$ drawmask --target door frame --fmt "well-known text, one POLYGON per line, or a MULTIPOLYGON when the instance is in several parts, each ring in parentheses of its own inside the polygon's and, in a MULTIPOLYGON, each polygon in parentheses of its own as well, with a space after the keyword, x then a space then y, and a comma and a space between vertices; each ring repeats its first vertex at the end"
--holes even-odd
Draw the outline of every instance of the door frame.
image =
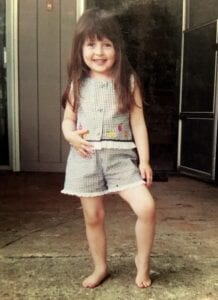
MULTIPOLYGON (((178 126, 178 134, 177 157, 177 169, 183 171, 184 174, 191 175, 194 177, 216 181, 216 170, 218 162, 217 161, 217 145, 215 142, 217 140, 218 120, 218 99, 215 98, 218 96, 218 55, 216 50, 215 57, 215 61, 214 84, 214 103, 213 112, 214 116, 213 137, 214 142, 212 151, 212 166, 211 175, 208 173, 199 170, 195 172, 195 170, 181 165, 181 154, 182 132, 182 119, 179 117, 178 126), (202 173, 203 177, 200 177, 202 173)), ((180 81, 179 104, 179 116, 182 111, 182 103, 183 83, 183 79, 184 57, 184 47, 185 33, 189 26, 189 0, 183 0, 182 27, 182 33, 181 54, 181 58, 180 81)), ((197 29, 212 23, 216 22, 216 29, 217 27, 216 36, 216 45, 218 42, 218 20, 212 21, 195 27, 192 29, 197 29)))
POLYGON ((12 169, 14 171, 20 171, 20 150, 19 127, 19 103, 18 80, 18 0, 10 0, 6 2, 6 52, 7 60, 6 58, 7 78, 7 99, 8 121, 8 128, 9 150, 9 164, 8 169, 12 169))
MULTIPOLYGON (((182 32, 181 51, 181 61, 180 76, 180 80, 179 99, 179 114, 181 113, 182 105, 181 98, 182 100, 183 82, 183 76, 184 58, 184 33, 186 29, 187 25, 187 3, 188 5, 187 0, 183 0, 182 22, 182 32)), ((181 137, 182 129, 182 121, 179 117, 178 124, 178 135, 177 154, 177 170, 181 164, 181 145, 182 135, 181 137)))
POLYGON ((86 6, 86 0, 83 0, 79 1, 81 0, 76 0, 76 9, 77 7, 76 15, 77 21, 81 15, 82 15, 85 10, 86 6))

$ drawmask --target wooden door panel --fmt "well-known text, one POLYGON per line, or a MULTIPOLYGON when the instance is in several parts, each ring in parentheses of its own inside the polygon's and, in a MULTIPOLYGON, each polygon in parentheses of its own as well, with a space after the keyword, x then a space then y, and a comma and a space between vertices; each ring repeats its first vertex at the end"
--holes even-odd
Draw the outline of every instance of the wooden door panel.
POLYGON ((61 131, 61 123, 63 111, 61 107, 60 99, 66 83, 67 75, 67 61, 71 46, 73 28, 76 21, 76 1, 68 0, 54 0, 52 10, 48 11, 46 8, 46 1, 42 0, 35 1, 23 0, 19 2, 19 89, 20 111, 20 138, 21 160, 21 171, 64 171, 65 167, 66 159, 69 147, 63 139, 61 131))

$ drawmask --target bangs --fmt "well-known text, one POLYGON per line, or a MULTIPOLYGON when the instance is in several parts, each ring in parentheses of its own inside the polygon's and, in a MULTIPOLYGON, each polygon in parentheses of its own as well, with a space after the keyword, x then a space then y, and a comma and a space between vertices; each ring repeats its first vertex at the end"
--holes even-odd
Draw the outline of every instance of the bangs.
POLYGON ((117 25, 117 24, 111 14, 105 14, 102 12, 94 15, 90 15, 86 20, 86 22, 82 22, 80 30, 82 43, 83 42, 88 38, 92 40, 96 38, 101 41, 104 37, 110 40, 115 45, 119 45, 120 33, 120 31, 117 25))
POLYGON ((83 36, 83 41, 88 38, 88 39, 93 40, 96 38, 101 41, 102 39, 106 37, 107 38, 111 40, 113 39, 110 36, 112 35, 107 32, 107 31, 102 28, 98 28, 95 26, 91 27, 93 28, 88 27, 86 31, 84 31, 83 36))

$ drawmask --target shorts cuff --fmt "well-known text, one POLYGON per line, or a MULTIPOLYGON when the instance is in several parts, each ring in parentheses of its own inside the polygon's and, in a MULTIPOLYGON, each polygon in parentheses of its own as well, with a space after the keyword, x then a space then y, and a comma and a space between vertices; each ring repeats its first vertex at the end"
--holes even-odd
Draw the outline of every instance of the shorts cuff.
POLYGON ((142 184, 144 184, 146 183, 142 180, 132 183, 122 186, 119 186, 113 189, 110 189, 106 192, 108 193, 112 193, 122 191, 126 189, 132 188, 133 187, 138 186, 142 184))
POLYGON ((104 195, 108 193, 108 191, 107 190, 98 192, 85 193, 75 192, 67 190, 65 190, 65 189, 61 191, 62 194, 74 196, 83 197, 94 197, 104 195))
POLYGON ((69 190, 63 189, 61 192, 62 194, 74 196, 83 197, 94 197, 104 195, 111 193, 113 193, 125 190, 133 187, 138 186, 146 183, 142 180, 129 184, 123 186, 119 186, 115 188, 103 191, 87 193, 74 192, 69 190))

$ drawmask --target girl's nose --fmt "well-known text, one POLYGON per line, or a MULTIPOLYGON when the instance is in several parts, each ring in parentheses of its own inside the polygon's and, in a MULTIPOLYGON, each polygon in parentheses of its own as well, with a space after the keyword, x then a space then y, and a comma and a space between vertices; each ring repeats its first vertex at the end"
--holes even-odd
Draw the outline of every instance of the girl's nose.
POLYGON ((103 52, 102 49, 103 51, 102 46, 101 44, 97 44, 95 48, 95 54, 98 55, 102 55, 103 52))

